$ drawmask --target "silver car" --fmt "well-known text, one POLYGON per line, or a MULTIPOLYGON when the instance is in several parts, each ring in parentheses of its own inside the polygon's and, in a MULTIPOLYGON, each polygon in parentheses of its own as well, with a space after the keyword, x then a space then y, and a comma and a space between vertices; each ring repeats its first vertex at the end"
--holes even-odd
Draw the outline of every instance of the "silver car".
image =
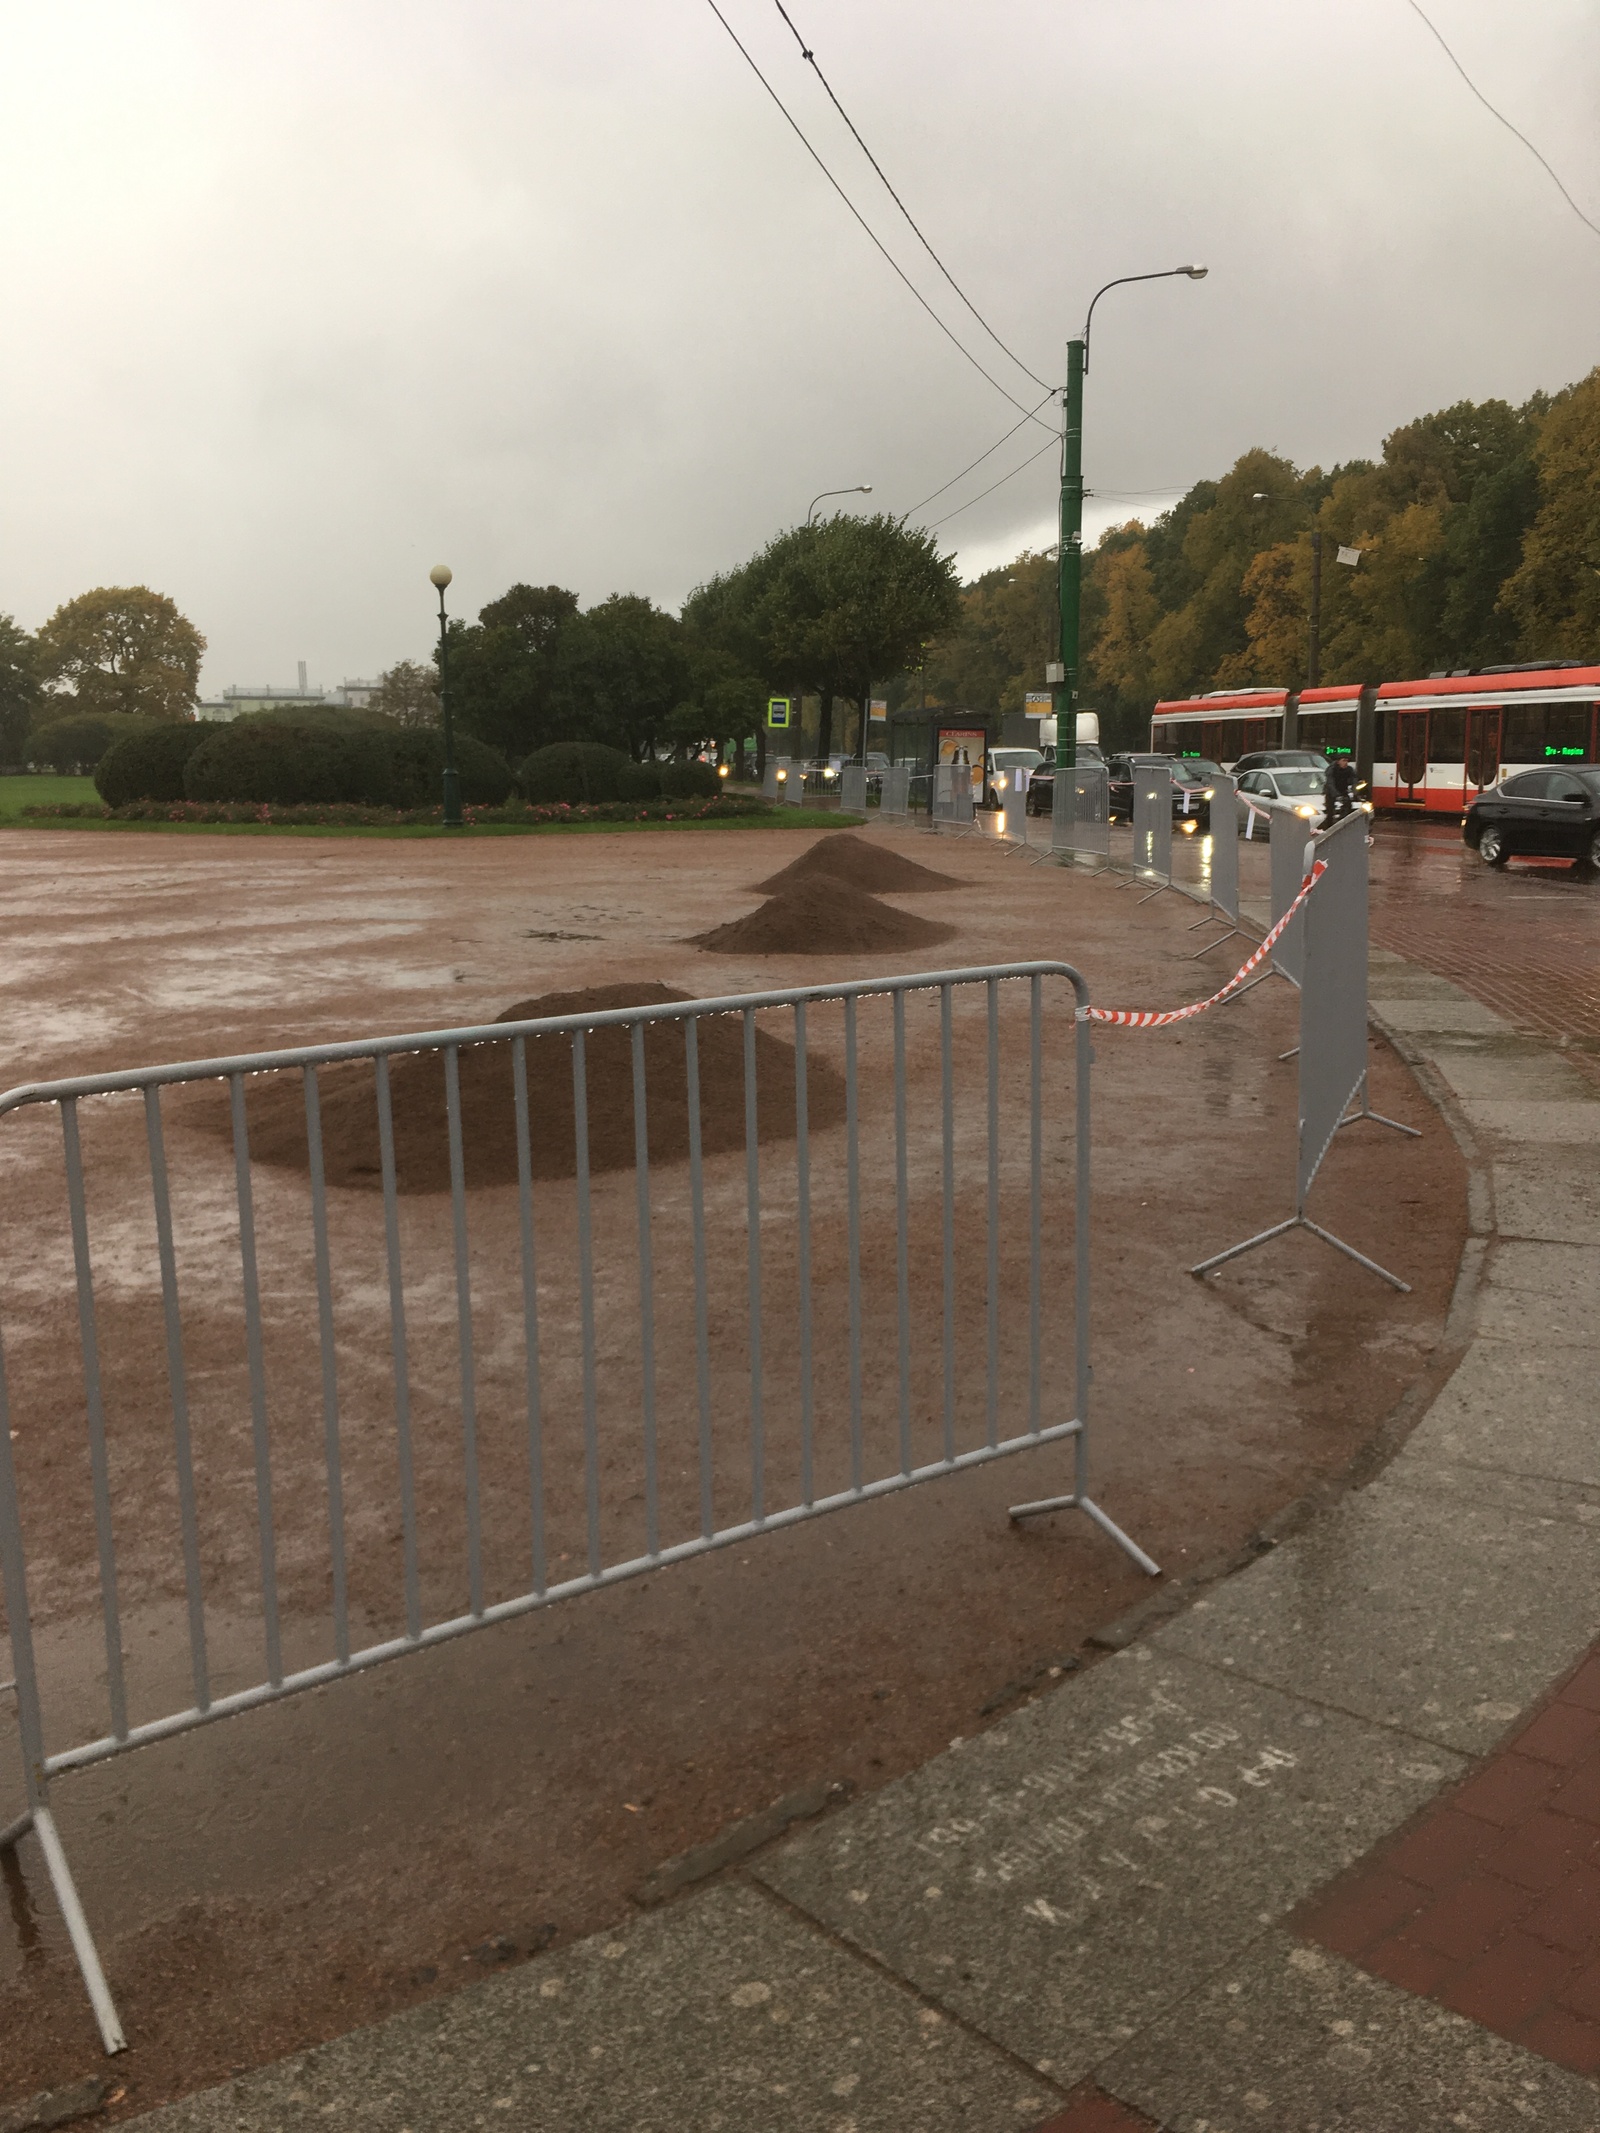
POLYGON ((1240 830, 1246 838, 1269 835, 1272 815, 1286 813, 1300 818, 1308 827, 1319 821, 1323 813, 1324 771, 1310 767, 1248 770, 1238 779, 1236 803, 1240 830))

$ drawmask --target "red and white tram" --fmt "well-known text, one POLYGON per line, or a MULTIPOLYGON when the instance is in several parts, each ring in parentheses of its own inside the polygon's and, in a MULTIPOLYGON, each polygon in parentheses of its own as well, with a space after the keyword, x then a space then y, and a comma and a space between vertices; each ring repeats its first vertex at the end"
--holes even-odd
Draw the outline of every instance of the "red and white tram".
POLYGON ((1150 746, 1157 752, 1201 757, 1227 766, 1260 749, 1301 747, 1352 760, 1377 809, 1458 816, 1478 793, 1514 769, 1563 762, 1600 763, 1600 665, 1568 662, 1435 675, 1417 680, 1306 689, 1225 692, 1155 705, 1150 746))

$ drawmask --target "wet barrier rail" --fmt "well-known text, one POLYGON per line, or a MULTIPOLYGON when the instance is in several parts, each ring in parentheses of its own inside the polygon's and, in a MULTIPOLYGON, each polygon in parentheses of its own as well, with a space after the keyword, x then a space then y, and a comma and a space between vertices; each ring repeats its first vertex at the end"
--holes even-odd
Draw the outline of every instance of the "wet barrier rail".
POLYGON ((1157 1568, 1088 1495, 1090 1028, 1086 980, 1065 962, 1027 962, 698 1000, 680 999, 43 1082, 0 1095, 10 1213, 0 1244, 0 1569, 15 1691, 23 1795, 0 1848, 36 1835, 109 2052, 123 2034, 50 1808, 52 1787, 75 1770, 707 1551, 1044 1445, 1070 1446, 1066 1492, 1011 1512, 1078 1508, 1149 1573, 1157 1568))

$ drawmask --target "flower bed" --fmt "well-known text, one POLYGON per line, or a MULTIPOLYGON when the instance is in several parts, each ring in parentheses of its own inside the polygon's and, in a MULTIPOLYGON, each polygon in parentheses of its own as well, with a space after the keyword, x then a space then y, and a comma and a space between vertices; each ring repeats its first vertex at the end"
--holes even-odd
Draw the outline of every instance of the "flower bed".
MULTIPOLYGON (((23 819, 210 824, 254 824, 283 827, 362 827, 441 826, 442 808, 403 811, 346 804, 276 806, 256 803, 138 801, 113 809, 93 803, 24 806, 23 819)), ((581 805, 509 803, 495 807, 462 807, 463 826, 535 827, 585 823, 653 821, 713 821, 771 813, 775 804, 758 794, 730 793, 707 799, 672 799, 612 802, 581 805)))

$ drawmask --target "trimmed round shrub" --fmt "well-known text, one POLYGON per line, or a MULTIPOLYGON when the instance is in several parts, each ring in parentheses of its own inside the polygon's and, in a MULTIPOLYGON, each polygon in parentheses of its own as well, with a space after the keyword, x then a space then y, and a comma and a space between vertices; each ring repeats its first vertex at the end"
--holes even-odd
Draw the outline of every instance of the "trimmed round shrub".
POLYGON ((661 764, 659 771, 659 790, 665 798, 705 798, 714 796, 722 787, 723 781, 719 779, 715 767, 702 761, 661 764))
MULTIPOLYGON (((444 764, 444 739, 441 729, 429 727, 393 727, 384 733, 391 766, 393 805, 401 809, 416 809, 442 804, 442 780, 444 764)), ((462 802, 469 806, 500 806, 510 795, 514 782, 509 765, 498 751, 473 735, 456 733, 454 749, 462 802)))
POLYGON ((68 775, 81 770, 92 772, 111 745, 134 729, 145 731, 144 721, 136 722, 126 716, 70 712, 35 729, 28 737, 23 753, 26 761, 32 766, 68 775))
POLYGON ((101 758, 94 773, 97 790, 107 806, 116 808, 138 800, 174 802, 185 800, 184 770, 190 756, 207 740, 211 729, 199 722, 181 722, 139 727, 113 742, 101 758))
POLYGON ((653 761, 638 763, 627 761, 619 775, 619 799, 626 801, 655 801, 662 797, 660 765, 653 761))
MULTIPOLYGON (((522 764, 517 776, 524 797, 534 804, 582 805, 642 797, 637 791, 624 791, 625 774, 637 769, 625 752, 595 743, 569 742, 553 744, 532 753, 522 764)), ((650 797, 659 793, 659 785, 652 780, 650 797)))
POLYGON ((394 774, 385 734, 373 723, 297 712, 250 715, 213 729, 190 757, 184 769, 184 797, 197 801, 249 801, 285 805, 329 803, 393 806, 394 774))

